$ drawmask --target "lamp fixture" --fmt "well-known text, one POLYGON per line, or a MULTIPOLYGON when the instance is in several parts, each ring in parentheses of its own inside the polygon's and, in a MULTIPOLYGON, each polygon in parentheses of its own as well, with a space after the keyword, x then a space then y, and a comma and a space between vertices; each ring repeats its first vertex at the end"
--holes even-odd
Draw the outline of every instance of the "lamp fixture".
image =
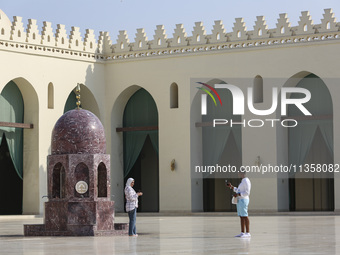
POLYGON ((256 160, 255 161, 255 166, 258 166, 258 168, 261 164, 261 160, 260 156, 257 156, 256 160))
POLYGON ((176 164, 175 159, 173 159, 170 164, 170 167, 171 171, 174 171, 176 167, 176 164))

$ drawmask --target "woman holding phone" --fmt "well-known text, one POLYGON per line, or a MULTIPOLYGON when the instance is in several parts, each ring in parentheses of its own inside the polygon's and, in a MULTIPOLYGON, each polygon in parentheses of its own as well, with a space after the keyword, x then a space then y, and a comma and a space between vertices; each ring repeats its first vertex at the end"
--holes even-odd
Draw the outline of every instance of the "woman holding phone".
POLYGON ((126 183, 125 190, 124 189, 126 200, 126 212, 128 213, 129 217, 129 236, 138 236, 138 235, 136 231, 136 214, 138 206, 138 197, 143 195, 143 193, 141 192, 136 193, 134 189, 133 188, 134 184, 134 180, 133 178, 129 178, 126 183))
POLYGON ((249 224, 248 211, 249 197, 250 193, 251 185, 250 179, 246 177, 246 172, 244 167, 241 167, 238 176, 243 179, 237 188, 232 185, 229 183, 226 185, 235 192, 234 197, 237 197, 237 211, 238 215, 240 218, 241 228, 241 232, 240 234, 235 236, 236 237, 245 238, 249 238, 251 237, 249 228, 250 222, 249 224))

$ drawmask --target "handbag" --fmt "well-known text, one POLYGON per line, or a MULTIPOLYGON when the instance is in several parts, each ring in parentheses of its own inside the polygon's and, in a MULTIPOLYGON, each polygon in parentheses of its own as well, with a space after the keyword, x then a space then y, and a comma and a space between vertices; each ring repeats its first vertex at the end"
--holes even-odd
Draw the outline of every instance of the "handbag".
POLYGON ((233 196, 232 199, 232 204, 237 204, 238 200, 238 198, 233 196))

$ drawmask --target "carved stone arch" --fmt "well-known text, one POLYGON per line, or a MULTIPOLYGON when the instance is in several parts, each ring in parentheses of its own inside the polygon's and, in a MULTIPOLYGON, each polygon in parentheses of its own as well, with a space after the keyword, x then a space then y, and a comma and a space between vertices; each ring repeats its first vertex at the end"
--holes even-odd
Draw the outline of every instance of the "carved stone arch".
POLYGON ((52 179, 52 198, 59 198, 61 199, 66 197, 66 175, 64 165, 63 167, 62 163, 58 162, 53 168, 52 179))
MULTIPOLYGON (((74 174, 75 181, 74 185, 74 187, 76 183, 80 181, 83 181, 87 183, 88 187, 91 187, 90 178, 89 168, 85 163, 81 162, 75 167, 74 174)), ((74 197, 79 197, 81 198, 90 196, 90 189, 88 189, 85 193, 81 194, 77 192, 75 188, 74 189, 74 197)))
POLYGON ((97 177, 97 193, 98 197, 107 197, 107 184, 108 180, 107 171, 106 165, 102 162, 98 165, 97 172, 98 170, 97 177))

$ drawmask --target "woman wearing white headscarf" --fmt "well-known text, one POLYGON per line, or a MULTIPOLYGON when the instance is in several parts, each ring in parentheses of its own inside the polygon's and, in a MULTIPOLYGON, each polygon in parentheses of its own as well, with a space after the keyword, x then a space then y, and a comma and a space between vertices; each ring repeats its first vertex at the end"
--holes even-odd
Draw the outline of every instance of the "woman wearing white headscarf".
POLYGON ((133 178, 129 178, 126 183, 125 189, 126 205, 126 212, 128 213, 129 217, 129 236, 138 236, 136 232, 136 213, 138 206, 138 197, 144 194, 141 192, 136 193, 134 189, 133 188, 134 184, 134 180, 133 178))

